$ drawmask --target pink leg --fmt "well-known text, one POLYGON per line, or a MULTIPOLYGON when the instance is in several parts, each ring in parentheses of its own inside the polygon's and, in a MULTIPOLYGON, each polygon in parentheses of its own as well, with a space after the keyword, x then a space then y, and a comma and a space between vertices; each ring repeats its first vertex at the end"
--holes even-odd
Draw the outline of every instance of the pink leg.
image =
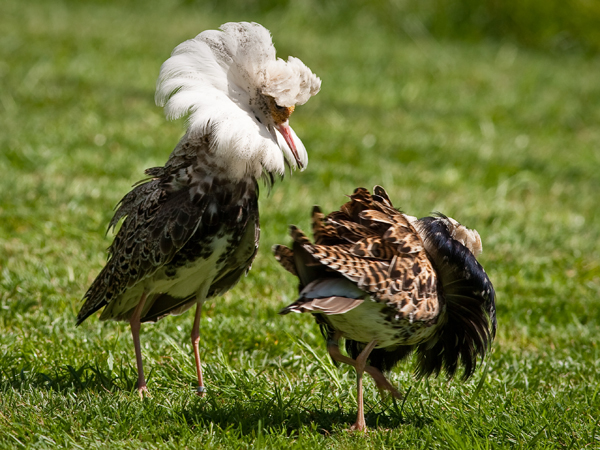
POLYGON ((200 301, 197 305, 194 322, 192 330, 191 337, 194 352, 196 367, 198 380, 197 395, 204 396, 206 391, 204 386, 200 355, 199 354, 199 343, 200 337, 199 328, 201 316, 202 307, 202 303, 200 301))
POLYGON ((334 360, 340 362, 348 364, 356 368, 356 361, 349 357, 342 354, 339 349, 339 341, 342 336, 342 332, 336 331, 332 340, 327 343, 327 348, 330 355, 334 360))
MULTIPOLYGON (((373 379, 377 387, 380 391, 385 390, 389 391, 391 395, 398 399, 402 399, 402 396, 398 390, 390 383, 379 369, 371 366, 366 366, 364 369, 373 379)), ((351 365, 356 368, 356 361, 351 358, 341 354, 338 341, 343 336, 337 331, 333 339, 327 346, 330 356, 336 361, 351 365)))
POLYGON ((398 399, 403 399, 402 395, 389 381, 380 370, 374 367, 370 366, 366 366, 365 370, 373 379, 380 393, 383 398, 383 391, 386 390, 390 392, 392 396, 398 399))
POLYGON ((356 422, 351 426, 350 430, 362 431, 366 431, 366 425, 364 417, 363 391, 362 386, 362 380, 366 365, 366 360, 378 341, 374 340, 367 345, 357 358, 355 367, 357 374, 357 393, 358 413, 356 422))
POLYGON ((143 398, 144 392, 147 392, 146 382, 144 376, 143 365, 139 333, 141 325, 141 314, 148 294, 144 292, 130 319, 130 326, 134 344, 138 374, 138 392, 141 398, 143 398))

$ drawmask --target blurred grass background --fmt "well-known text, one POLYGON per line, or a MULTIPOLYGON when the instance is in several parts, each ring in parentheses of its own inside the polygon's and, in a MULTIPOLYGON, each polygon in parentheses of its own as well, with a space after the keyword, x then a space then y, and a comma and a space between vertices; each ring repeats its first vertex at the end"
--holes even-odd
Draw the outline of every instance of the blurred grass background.
MULTIPOLYGON (((370 23, 391 33, 413 37, 431 36, 438 39, 474 42, 483 40, 508 41, 531 48, 555 51, 578 51, 593 55, 600 50, 600 28, 598 22, 600 15, 600 3, 593 0, 425 0, 418 1, 402 0, 375 0, 323 1, 307 0, 296 2, 292 0, 259 0, 239 1, 234 0, 223 2, 211 2, 211 7, 220 12, 272 14, 292 10, 297 20, 312 22, 316 21, 326 26, 335 17, 336 27, 342 24, 350 27, 370 23)), ((188 0, 184 4, 206 7, 208 2, 188 0)))
POLYGON ((594 448, 600 446, 600 221, 597 202, 600 189, 600 114, 598 2, 426 0, 419 2, 221 1, 3 1, 0 5, 0 355, 0 447, 51 448, 169 448, 569 448, 594 448), (147 167, 162 165, 184 131, 184 121, 168 123, 152 100, 159 68, 176 44, 227 21, 256 20, 271 30, 280 57, 298 56, 323 79, 322 92, 293 114, 292 125, 310 152, 307 171, 289 176, 261 197, 262 243, 251 274, 225 296, 207 304, 201 329, 204 363, 211 395, 204 401, 192 395, 195 378, 189 335, 192 316, 171 317, 141 330, 152 399, 140 403, 134 390, 136 375, 128 327, 91 318, 78 328, 73 327, 82 295, 102 266, 111 237, 104 234, 115 205, 147 167), (315 202, 328 211, 338 207, 355 187, 383 184, 398 207, 419 217, 438 209, 480 232, 485 246, 481 261, 497 289, 499 332, 492 355, 470 383, 413 380, 408 363, 395 370, 391 379, 409 394, 404 405, 381 401, 371 382, 367 382, 367 423, 374 431, 363 437, 344 433, 355 415, 354 374, 346 367, 335 369, 328 361, 324 344, 311 317, 278 317, 277 310, 295 297, 295 281, 279 267, 269 253, 272 244, 287 241, 287 224, 294 223, 307 230, 310 210, 315 202))

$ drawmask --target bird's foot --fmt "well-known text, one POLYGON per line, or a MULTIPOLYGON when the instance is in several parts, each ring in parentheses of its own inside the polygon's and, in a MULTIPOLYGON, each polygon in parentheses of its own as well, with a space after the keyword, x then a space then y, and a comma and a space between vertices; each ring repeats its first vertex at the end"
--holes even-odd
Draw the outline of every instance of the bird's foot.
POLYGON ((197 396, 201 397, 205 397, 206 395, 206 388, 203 386, 199 386, 196 388, 196 392, 197 396))
POLYGON ((138 393, 141 400, 143 400, 145 396, 146 397, 151 397, 151 396, 145 384, 143 385, 138 387, 138 393))
POLYGON ((348 431, 357 432, 362 432, 367 433, 368 431, 368 427, 367 429, 365 422, 361 423, 358 421, 352 425, 348 430, 348 431))

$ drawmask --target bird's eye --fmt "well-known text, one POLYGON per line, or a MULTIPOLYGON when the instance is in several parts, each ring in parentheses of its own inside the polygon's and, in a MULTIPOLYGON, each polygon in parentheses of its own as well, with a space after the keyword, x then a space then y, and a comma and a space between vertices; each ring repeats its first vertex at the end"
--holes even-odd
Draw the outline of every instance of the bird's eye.
POLYGON ((275 106, 277 110, 282 112, 282 111, 286 110, 286 108, 278 105, 276 103, 275 106))

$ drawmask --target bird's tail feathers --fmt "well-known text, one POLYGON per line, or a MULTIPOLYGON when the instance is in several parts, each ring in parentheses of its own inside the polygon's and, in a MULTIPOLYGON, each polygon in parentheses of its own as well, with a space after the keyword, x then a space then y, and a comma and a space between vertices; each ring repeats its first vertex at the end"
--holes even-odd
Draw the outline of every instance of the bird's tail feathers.
POLYGON ((467 379, 474 373, 478 358, 483 359, 495 336, 497 325, 495 311, 495 291, 487 275, 471 251, 460 242, 452 238, 447 222, 444 217, 428 217, 419 220, 417 227, 425 235, 424 242, 438 272, 445 302, 445 312, 442 317, 443 323, 434 339, 417 347, 417 376, 437 375, 443 370, 451 378, 462 365, 464 370, 462 379, 467 379))
POLYGON ((78 326, 86 320, 90 316, 103 307, 108 303, 106 299, 107 287, 107 280, 110 276, 109 269, 105 266, 89 288, 83 298, 84 302, 77 316, 76 326, 78 326))

